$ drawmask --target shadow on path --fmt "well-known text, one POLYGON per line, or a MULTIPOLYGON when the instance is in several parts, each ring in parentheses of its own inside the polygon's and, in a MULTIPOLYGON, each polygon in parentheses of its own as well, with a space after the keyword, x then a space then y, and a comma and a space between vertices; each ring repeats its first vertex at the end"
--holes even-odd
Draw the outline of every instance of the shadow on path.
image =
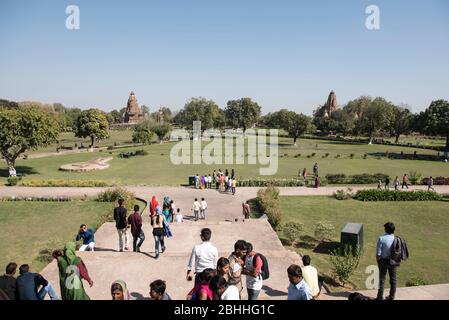
POLYGON ((274 289, 265 285, 263 285, 262 289, 266 291, 265 292, 267 295, 272 297, 277 296, 285 296, 289 293, 286 292, 274 289))

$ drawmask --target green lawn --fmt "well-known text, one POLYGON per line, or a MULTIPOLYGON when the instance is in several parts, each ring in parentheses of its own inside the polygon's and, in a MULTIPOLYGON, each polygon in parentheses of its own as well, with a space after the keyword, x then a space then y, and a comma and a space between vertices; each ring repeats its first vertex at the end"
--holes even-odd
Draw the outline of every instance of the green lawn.
POLYGON ((101 203, 93 201, 87 201, 75 200, 71 202, 50 202, 0 201, 0 228, 2 231, 0 235, 0 266, 3 270, 7 263, 13 261, 18 264, 29 263, 34 271, 40 271, 48 262, 39 260, 39 252, 44 249, 52 250, 57 248, 61 248, 66 241, 73 239, 77 232, 80 224, 84 223, 91 227, 97 227, 98 223, 102 221, 101 217, 111 211, 112 205, 109 203, 101 203))
MULTIPOLYGON (((95 144, 101 147, 106 146, 129 144, 133 143, 132 142, 132 130, 109 130, 109 138, 105 139, 95 144)), ((91 142, 89 138, 79 138, 75 137, 74 133, 68 132, 62 132, 59 136, 59 142, 60 146, 74 147, 76 143, 78 147, 81 147, 81 143, 85 147, 89 146, 91 142)), ((56 152, 57 142, 49 146, 30 151, 28 154, 31 154, 45 152, 56 152)))
MULTIPOLYGON (((439 202, 362 202, 354 200, 339 201, 330 197, 281 197, 282 207, 284 218, 283 223, 290 221, 302 222, 305 226, 304 235, 313 237, 316 223, 322 219, 330 222, 336 227, 336 234, 333 240, 339 242, 339 233, 347 222, 362 223, 364 230, 364 254, 360 265, 352 281, 360 289, 366 289, 365 282, 368 275, 364 274, 367 265, 376 265, 375 254, 375 247, 378 236, 383 234, 383 224, 388 221, 394 222, 396 226, 396 234, 406 239, 410 253, 410 259, 402 264, 399 270, 398 282, 400 286, 405 286, 406 281, 414 277, 422 278, 430 284, 443 283, 449 282, 449 201, 439 202)), ((302 255, 307 254, 311 256, 312 262, 322 274, 331 275, 328 254, 314 252, 316 244, 304 237, 296 249, 302 255)))
MULTIPOLYGON (((101 156, 108 156, 111 152, 107 151, 100 153, 87 153, 22 160, 18 160, 16 164, 18 172, 27 174, 26 179, 46 179, 50 178, 65 179, 99 179, 124 184, 165 185, 179 185, 187 182, 187 176, 193 174, 211 174, 214 169, 235 168, 238 178, 260 178, 259 165, 251 165, 247 164, 239 165, 207 165, 203 164, 193 165, 173 165, 170 160, 170 151, 175 143, 167 142, 162 144, 158 143, 143 147, 135 147, 128 150, 145 149, 150 154, 146 156, 139 156, 128 159, 121 159, 116 156, 125 150, 116 150, 111 153, 115 158, 110 162, 111 167, 105 170, 86 173, 70 173, 58 171, 59 167, 64 164, 89 160, 101 156)), ((420 154, 437 154, 434 151, 404 147, 398 147, 382 145, 348 144, 331 141, 324 141, 304 139, 299 141, 298 146, 292 146, 292 139, 280 138, 278 154, 279 158, 278 171, 274 177, 281 178, 287 178, 296 177, 299 169, 306 167, 311 171, 314 163, 318 162, 320 166, 320 175, 323 176, 328 173, 343 173, 347 174, 368 173, 385 173, 394 176, 401 176, 405 173, 414 170, 421 172, 425 176, 449 176, 449 164, 437 161, 411 160, 396 160, 378 157, 377 153, 403 153, 412 154, 415 150, 420 154), (322 158, 326 153, 330 153, 327 158, 322 158), (367 159, 363 159, 364 154, 368 154, 367 159), (354 159, 349 158, 354 153, 354 159)), ((0 165, 0 183, 4 181, 7 174, 6 165, 3 161, 0 165)), ((203 146, 208 145, 204 141, 203 146)))

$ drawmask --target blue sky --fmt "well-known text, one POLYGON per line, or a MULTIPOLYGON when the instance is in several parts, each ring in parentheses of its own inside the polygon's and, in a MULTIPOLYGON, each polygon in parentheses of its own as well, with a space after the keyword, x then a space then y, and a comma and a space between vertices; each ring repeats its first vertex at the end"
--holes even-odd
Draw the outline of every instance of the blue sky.
POLYGON ((19 101, 32 100, 49 103, 60 102, 67 106, 98 107, 109 110, 125 106, 130 91, 135 91, 139 103, 148 105, 152 110, 164 105, 179 110, 190 97, 202 96, 214 100, 223 108, 228 100, 248 96, 257 101, 266 113, 282 107, 309 114, 319 105, 324 103, 330 90, 335 90, 340 105, 363 94, 382 96, 395 103, 408 103, 414 112, 425 109, 433 99, 449 99, 449 1, 363 0, 325 1, 269 0, 159 0, 155 1, 45 0, 36 1, 0 0, 0 98, 19 101), (380 30, 372 31, 365 28, 366 8, 370 3, 380 7, 380 30), (67 30, 65 9, 71 3, 80 7, 80 30, 67 30))

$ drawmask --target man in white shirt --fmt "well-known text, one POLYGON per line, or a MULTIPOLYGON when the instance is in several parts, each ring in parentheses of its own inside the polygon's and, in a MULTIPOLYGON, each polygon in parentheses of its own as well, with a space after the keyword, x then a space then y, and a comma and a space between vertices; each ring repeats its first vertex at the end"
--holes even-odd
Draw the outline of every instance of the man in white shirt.
POLYGON ((177 208, 177 213, 175 215, 174 221, 178 223, 183 222, 183 217, 181 213, 180 212, 180 208, 177 208))
POLYGON ((195 245, 193 249, 188 263, 186 276, 187 280, 191 280, 190 274, 194 265, 196 274, 195 277, 195 286, 199 281, 198 277, 201 272, 207 268, 216 269, 218 260, 218 252, 217 248, 210 243, 211 235, 211 230, 208 228, 202 228, 200 236, 203 243, 195 245))
POLYGON ((206 219, 207 209, 207 203, 204 198, 202 198, 201 205, 200 214, 201 212, 200 218, 202 219, 206 219))
POLYGON ((316 268, 310 265, 311 260, 309 255, 304 255, 302 259, 304 267, 302 269, 303 278, 310 288, 312 293, 313 299, 315 299, 319 296, 320 292, 320 290, 318 280, 318 273, 316 268))
POLYGON ((237 287, 233 285, 229 285, 224 277, 220 275, 216 275, 210 280, 209 287, 214 294, 214 300, 240 300, 240 296, 239 291, 237 287))
POLYGON ((199 220, 198 219, 199 214, 201 206, 200 201, 199 203, 197 198, 195 198, 192 209, 194 213, 195 221, 199 220))

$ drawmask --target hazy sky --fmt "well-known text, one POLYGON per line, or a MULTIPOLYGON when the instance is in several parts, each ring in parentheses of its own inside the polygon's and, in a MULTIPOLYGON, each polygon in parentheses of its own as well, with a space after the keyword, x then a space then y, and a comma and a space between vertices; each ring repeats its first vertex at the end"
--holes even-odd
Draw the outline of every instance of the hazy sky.
POLYGON ((179 110, 190 97, 202 96, 214 100, 223 108, 230 99, 249 96, 261 105, 264 113, 282 108, 310 114, 315 107, 324 103, 330 90, 335 90, 340 105, 363 94, 382 96, 395 103, 408 103, 414 112, 425 109, 433 99, 449 99, 449 0, 420 1, 400 0, 330 0, 326 1, 272 0, 160 0, 156 1, 42 0, 36 1, 0 0, 0 98, 18 101, 33 100, 49 103, 60 102, 67 106, 98 107, 108 110, 124 107, 130 91, 135 91, 139 104, 146 104, 152 110, 164 105, 179 110), (365 27, 366 7, 375 3, 380 9, 380 30, 369 30, 365 27), (80 30, 66 29, 66 6, 76 3, 80 10, 80 30))

